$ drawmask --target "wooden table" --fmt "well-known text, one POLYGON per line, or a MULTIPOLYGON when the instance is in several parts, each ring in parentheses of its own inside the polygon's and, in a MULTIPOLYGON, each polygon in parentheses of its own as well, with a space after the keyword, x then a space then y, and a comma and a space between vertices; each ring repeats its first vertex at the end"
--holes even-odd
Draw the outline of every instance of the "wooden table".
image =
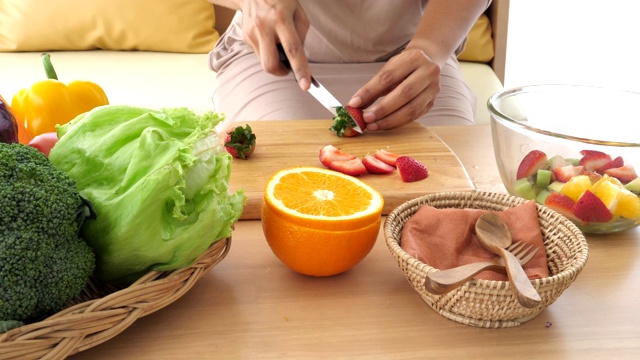
MULTIPOLYGON (((470 359, 511 357, 521 359, 613 359, 640 358, 640 229, 607 236, 588 236, 590 255, 587 265, 576 281, 560 298, 537 317, 514 329, 484 329, 467 326, 443 318, 425 304, 410 286, 386 247, 382 231, 373 250, 362 263, 344 274, 327 278, 313 278, 299 275, 285 268, 271 252, 263 236, 260 221, 241 221, 236 226, 230 253, 221 263, 201 279, 186 295, 164 309, 138 320, 134 325, 112 340, 71 357, 75 359, 204 359, 363 358, 416 359, 441 358, 470 359)), ((503 191, 494 160, 489 126, 432 128, 458 155, 479 190, 503 191)))

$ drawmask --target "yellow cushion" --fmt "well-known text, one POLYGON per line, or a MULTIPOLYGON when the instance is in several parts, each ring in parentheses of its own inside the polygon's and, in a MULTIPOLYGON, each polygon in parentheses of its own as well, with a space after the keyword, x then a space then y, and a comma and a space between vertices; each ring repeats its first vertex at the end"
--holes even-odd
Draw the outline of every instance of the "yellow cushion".
POLYGON ((215 29, 215 15, 213 5, 205 0, 0 0, 0 50, 5 52, 22 51, 84 50, 94 49, 160 51, 165 52, 202 53, 210 51, 220 35, 215 29))
POLYGON ((466 44, 464 50, 458 55, 458 59, 464 61, 470 61, 487 63, 492 60, 494 56, 494 44, 492 36, 492 31, 491 24, 487 15, 486 14, 482 14, 469 32, 466 44))

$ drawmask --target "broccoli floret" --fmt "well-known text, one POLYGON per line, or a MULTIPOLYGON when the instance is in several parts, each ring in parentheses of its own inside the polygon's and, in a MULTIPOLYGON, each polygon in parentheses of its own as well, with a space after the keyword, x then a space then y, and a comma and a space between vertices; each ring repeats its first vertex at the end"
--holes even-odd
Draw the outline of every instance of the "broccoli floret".
POLYGON ((0 329, 22 323, 38 321, 68 306, 73 298, 79 294, 86 285, 95 267, 95 257, 93 251, 79 235, 80 217, 86 216, 87 203, 78 193, 75 183, 67 174, 53 166, 44 154, 31 147, 20 144, 0 144, 0 329))

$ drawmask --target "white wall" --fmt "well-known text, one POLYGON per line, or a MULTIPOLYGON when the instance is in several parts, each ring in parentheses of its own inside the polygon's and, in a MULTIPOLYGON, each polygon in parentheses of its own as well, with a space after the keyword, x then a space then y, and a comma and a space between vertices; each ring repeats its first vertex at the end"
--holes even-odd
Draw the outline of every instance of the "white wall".
POLYGON ((640 92, 640 1, 634 0, 510 0, 510 7, 506 64, 505 73, 505 87, 509 88, 522 85, 546 83, 562 83, 596 85, 640 92))

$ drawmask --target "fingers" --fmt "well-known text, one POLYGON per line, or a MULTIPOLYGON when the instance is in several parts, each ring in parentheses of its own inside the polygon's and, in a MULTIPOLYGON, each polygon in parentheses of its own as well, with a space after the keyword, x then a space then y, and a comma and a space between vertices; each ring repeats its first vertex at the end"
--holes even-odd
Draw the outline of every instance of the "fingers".
POLYGON ((301 89, 307 91, 310 86, 310 79, 311 75, 309 65, 301 42, 297 38, 281 38, 280 41, 284 49, 293 73, 301 89))
POLYGON ((290 61, 292 69, 300 86, 303 91, 307 91, 310 86, 311 73, 306 55, 304 51, 304 40, 306 37, 310 24, 309 20, 303 10, 294 12, 294 24, 298 42, 291 44, 290 48, 287 50, 286 42, 282 42, 290 61))
POLYGON ((421 93, 420 96, 418 96, 397 110, 384 117, 376 117, 376 119, 367 125, 367 130, 373 131, 382 130, 388 130, 400 127, 409 124, 428 112, 434 105, 435 96, 432 97, 421 93), (426 99, 432 99, 430 100, 424 100, 426 99))
POLYGON ((309 27, 309 21, 303 10, 296 1, 283 1, 270 6, 259 6, 255 3, 243 12, 243 38, 246 43, 253 48, 264 70, 271 74, 282 76, 288 74, 289 70, 281 63, 277 47, 278 43, 282 44, 290 64, 292 70, 302 89, 306 91, 309 87, 311 76, 308 61, 304 52, 303 43, 309 27))
POLYGON ((391 129, 410 123, 426 113, 433 107, 434 101, 440 91, 440 68, 434 63, 420 50, 408 50, 389 60, 377 74, 355 94, 348 105, 364 108, 363 118, 367 124, 367 130, 391 129))

